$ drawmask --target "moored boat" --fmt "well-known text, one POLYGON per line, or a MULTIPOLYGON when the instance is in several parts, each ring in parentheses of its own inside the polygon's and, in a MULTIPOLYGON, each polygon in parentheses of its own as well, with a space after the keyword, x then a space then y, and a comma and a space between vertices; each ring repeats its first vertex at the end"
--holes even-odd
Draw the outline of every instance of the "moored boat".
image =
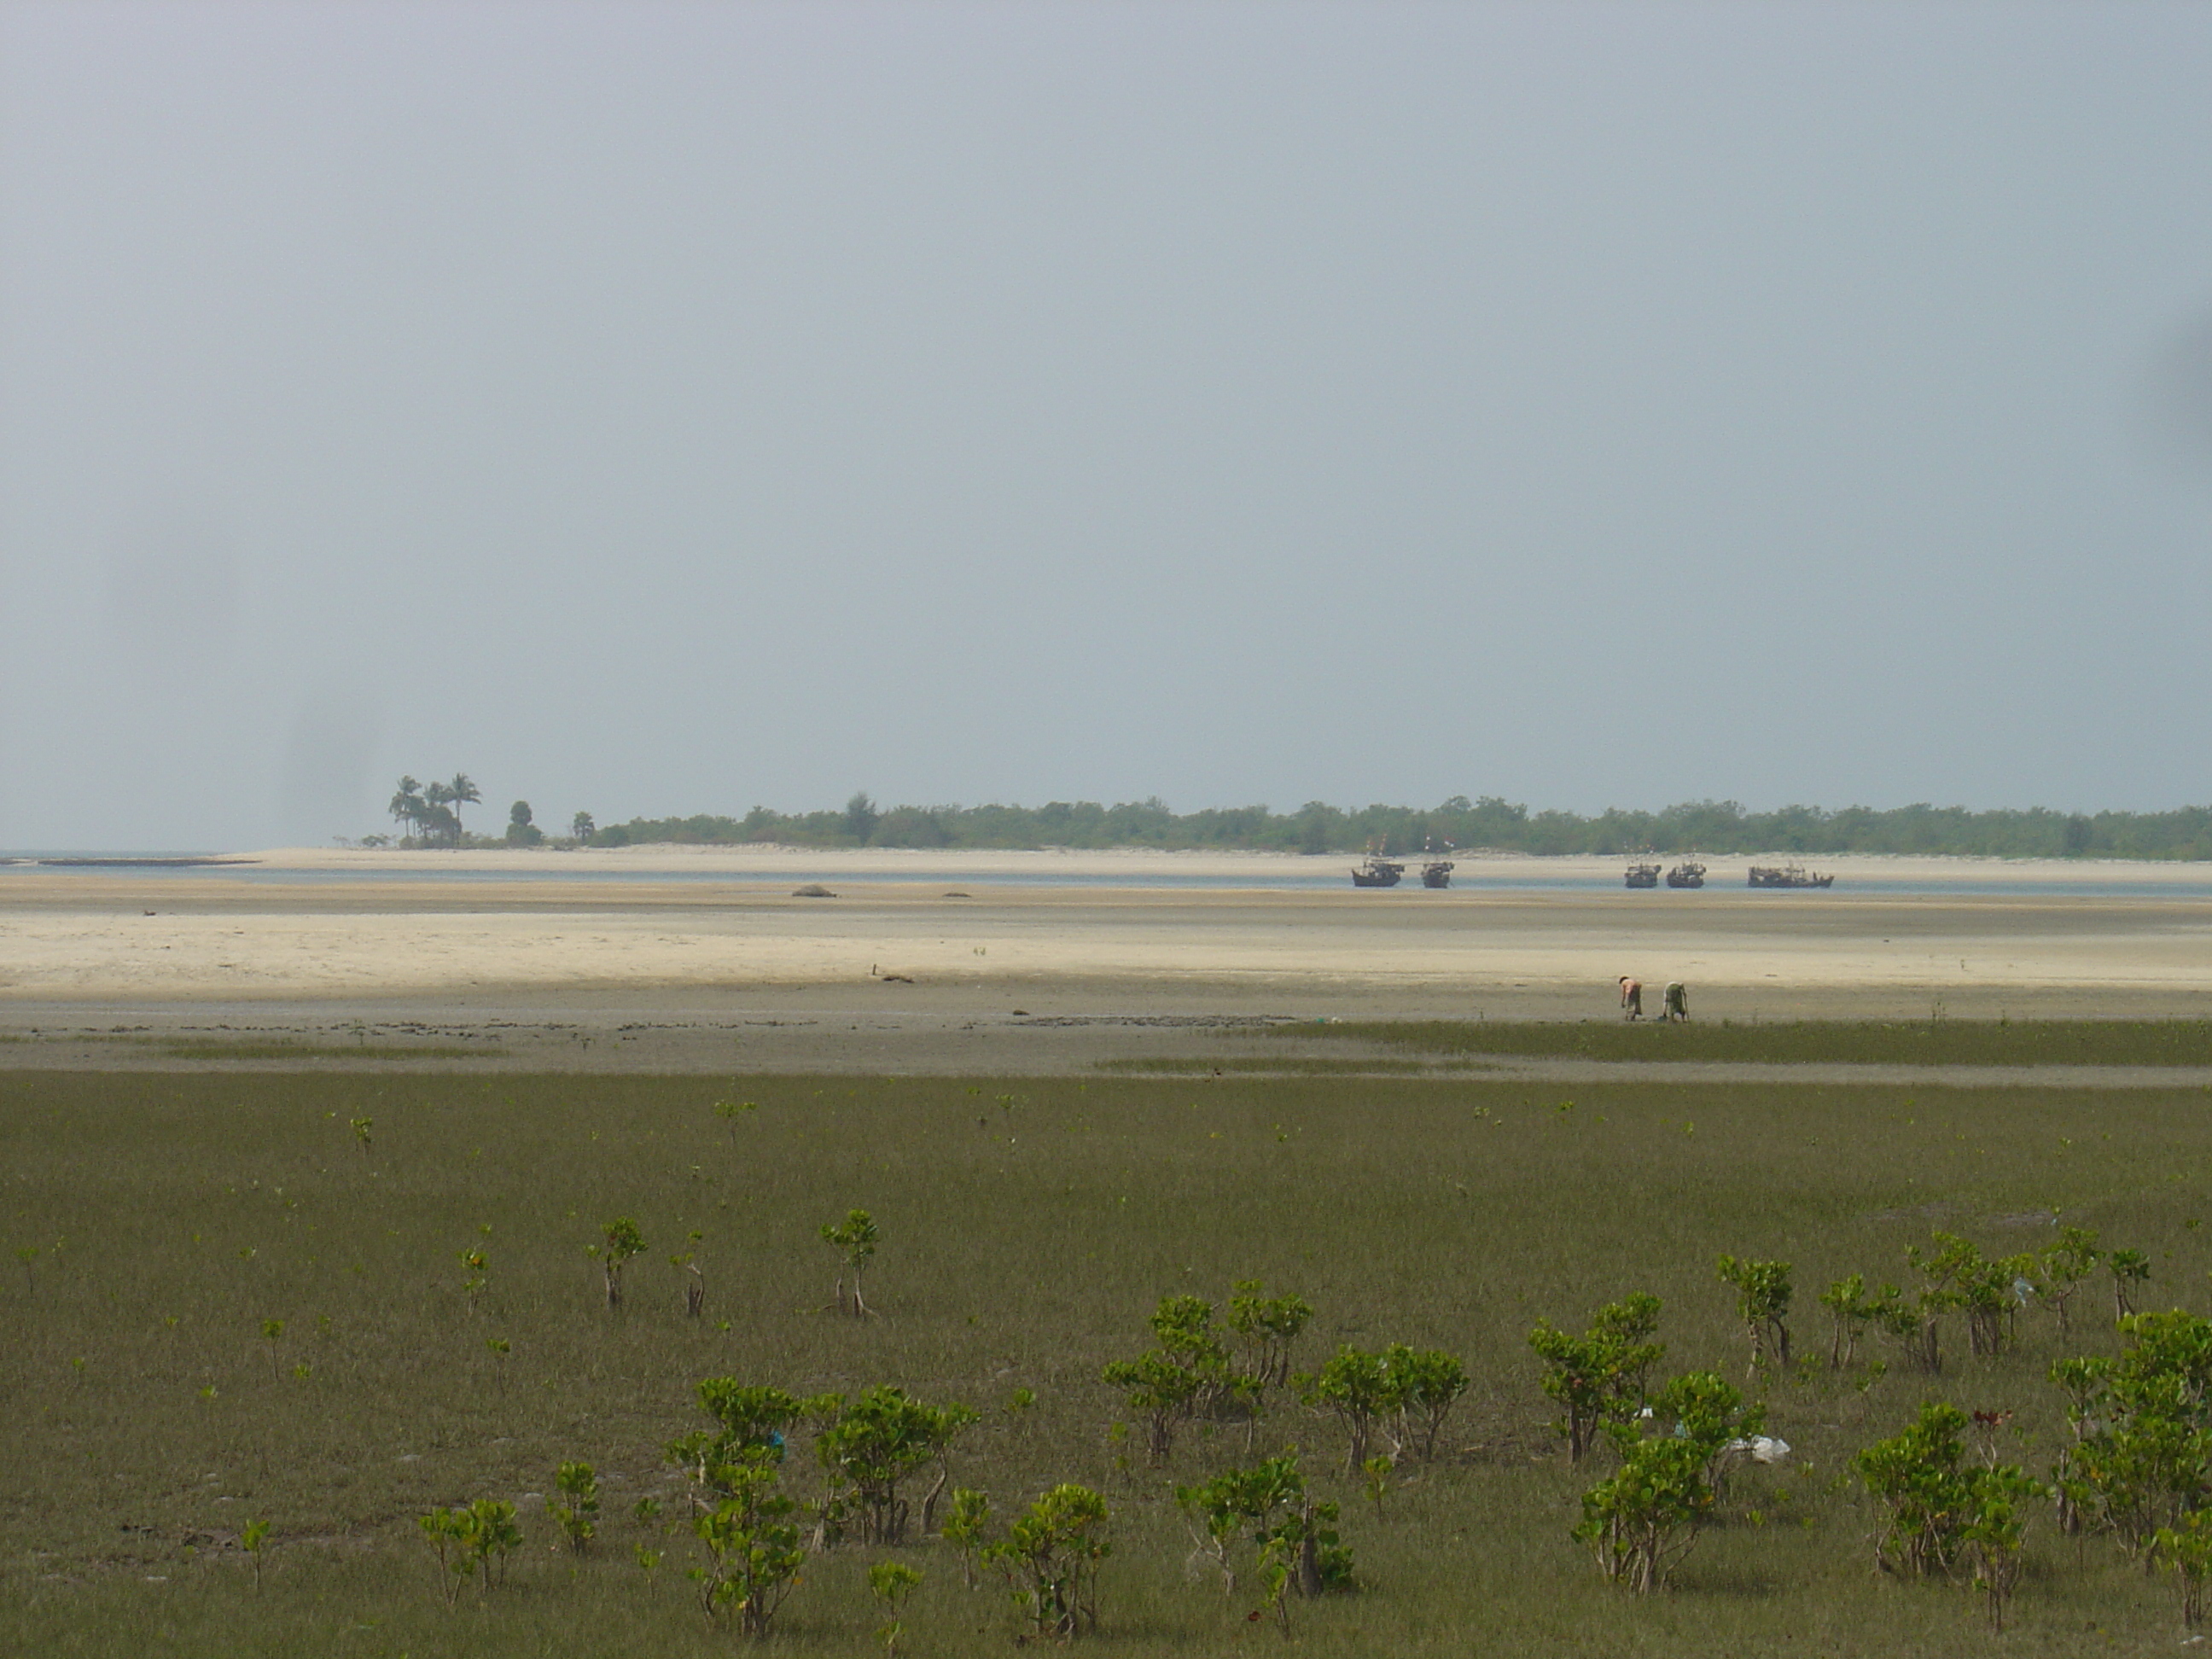
POLYGON ((1452 844, 1447 840, 1440 848, 1434 836, 1425 837, 1423 854, 1425 860, 1420 872, 1423 887, 1433 890, 1448 888, 1455 865, 1446 855, 1452 850, 1452 844))
POLYGON ((1662 867, 1657 862, 1636 862, 1628 866, 1625 876, 1625 886, 1630 889, 1652 889, 1657 886, 1662 867))
POLYGON ((1780 889, 1823 889, 1832 886, 1834 874, 1808 872, 1802 865, 1792 863, 1778 866, 1749 866, 1747 885, 1752 888, 1780 889))

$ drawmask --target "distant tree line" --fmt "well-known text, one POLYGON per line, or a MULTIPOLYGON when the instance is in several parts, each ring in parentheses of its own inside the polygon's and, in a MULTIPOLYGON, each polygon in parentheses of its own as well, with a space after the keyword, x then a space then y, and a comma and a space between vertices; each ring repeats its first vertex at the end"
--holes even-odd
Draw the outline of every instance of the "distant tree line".
POLYGON ((1352 810, 1313 801, 1287 814, 1261 805, 1175 812, 1158 799, 1107 805, 1094 802, 880 807, 863 792, 840 810, 786 813, 757 805, 741 818, 723 815, 638 819, 601 826, 578 814, 576 840, 603 847, 659 843, 914 848, 1245 849, 1310 854, 1417 853, 1428 845, 1540 854, 1911 854, 2050 858, 2212 859, 2212 806, 2157 812, 2069 813, 2040 808, 1984 811, 1917 804, 1892 809, 1791 806, 1756 813, 1735 802, 1693 801, 1650 812, 1614 809, 1590 817, 1558 811, 1535 811, 1496 797, 1454 797, 1431 809, 1377 805, 1352 810))

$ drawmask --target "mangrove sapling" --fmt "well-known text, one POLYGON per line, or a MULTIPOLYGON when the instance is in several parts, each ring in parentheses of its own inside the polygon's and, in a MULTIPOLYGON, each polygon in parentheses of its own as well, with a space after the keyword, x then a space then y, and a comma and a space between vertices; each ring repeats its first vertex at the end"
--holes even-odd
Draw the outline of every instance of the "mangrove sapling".
POLYGON ((849 1305, 846 1299, 844 1278, 838 1278, 835 1302, 840 1311, 849 1311, 855 1318, 870 1316, 862 1295, 863 1268, 876 1252, 880 1233, 869 1212, 856 1208, 850 1211, 842 1223, 825 1224, 819 1231, 823 1241, 842 1251, 851 1275, 851 1294, 849 1305))
POLYGON ((2055 1519, 2060 1534, 2075 1538, 2077 1545, 2076 1565, 2083 1565, 2086 1559, 2086 1531, 2084 1518, 2093 1505, 2094 1492, 2087 1482, 2081 1477, 2075 1465, 2074 1448, 2063 1448, 2054 1463, 2051 1483, 2055 1502, 2055 1519))
POLYGON ((1833 1319, 1830 1364, 1832 1370, 1846 1370, 1855 1365, 1864 1330, 1875 1316, 1876 1301, 1867 1297, 1863 1275, 1855 1273, 1832 1283, 1819 1299, 1820 1305, 1829 1310, 1833 1319))
POLYGON ((270 1529, 270 1522, 264 1519, 253 1519, 247 1522, 240 1536, 241 1547, 246 1552, 252 1566, 254 1589, 258 1594, 261 1587, 263 1559, 264 1552, 270 1529))
POLYGON ((1307 1599, 1356 1587, 1352 1551, 1342 1543, 1337 1528, 1340 1505, 1316 1498, 1304 1490, 1302 1476, 1293 1465, 1281 1518, 1261 1533, 1261 1561, 1285 1632, 1288 1627, 1288 1612, 1284 1593, 1286 1571, 1288 1586, 1307 1599))
POLYGON ((1730 1456, 1763 1426, 1764 1407, 1746 1405, 1739 1391, 1716 1373, 1690 1373, 1675 1378, 1653 1397, 1650 1413, 1631 1420, 1608 1419, 1604 1430, 1621 1461, 1614 1474, 1583 1495, 1583 1518, 1572 1534, 1589 1548, 1607 1581, 1646 1595, 1663 1586, 1674 1566, 1691 1551, 1719 1496, 1719 1484, 1730 1456), (1657 1431, 1648 1438, 1642 1431, 1648 1426, 1657 1431))
POLYGON ((702 1512, 710 1507, 707 1498, 733 1496, 733 1490, 720 1483, 719 1470, 753 1462, 757 1454, 771 1464, 780 1464, 785 1456, 785 1431, 808 1413, 810 1403, 779 1388, 740 1384, 734 1377, 703 1379, 696 1388, 697 1402, 717 1423, 715 1431, 699 1430, 667 1443, 664 1455, 667 1462, 684 1468, 692 1482, 694 1510, 702 1512))
POLYGON ((1738 1292, 1738 1316, 1749 1335, 1752 1370, 1755 1373, 1777 1365, 1786 1370, 1790 1363, 1790 1334, 1786 1320, 1793 1293, 1790 1263, 1782 1261, 1743 1260, 1723 1255, 1717 1261, 1717 1277, 1738 1292))
POLYGON ((1935 1236, 1943 1249, 1923 1265, 1914 1253, 1914 1261, 1966 1315, 1970 1352, 1978 1356, 1994 1356, 2010 1346, 2016 1334, 2018 1311, 2027 1302, 2040 1294, 2041 1259, 2031 1253, 1996 1259, 1984 1258, 1975 1246, 1960 1237, 1939 1232, 1935 1236))
POLYGON ((884 1646, 887 1659, 896 1659, 898 1642, 904 1632, 897 1615, 899 1606, 922 1582, 921 1572, 897 1561, 872 1565, 866 1576, 872 1591, 885 1607, 886 1621, 875 1633, 884 1646))
POLYGON ((694 1230, 686 1236, 692 1249, 670 1257, 671 1265, 686 1272, 689 1276, 685 1285, 687 1317, 696 1319, 702 1316, 704 1297, 703 1274, 696 1259, 698 1245, 702 1237, 701 1231, 694 1230))
POLYGON ((1765 1426, 1765 1405, 1746 1403, 1741 1393, 1716 1372, 1682 1374, 1652 1395, 1649 1417, 1607 1428, 1618 1450, 1626 1437, 1636 1437, 1643 1426, 1651 1426, 1675 1439, 1702 1449, 1704 1479, 1715 1500, 1724 1495, 1725 1478, 1735 1462, 1748 1453, 1765 1426))
POLYGON ((1097 1627, 1096 1583, 1100 1565, 1112 1552, 1107 1532, 1109 1513, 1103 1498, 1088 1488, 1070 1482, 1052 1488, 1010 1525, 1004 1538, 984 1549, 983 1559, 1003 1571, 1027 1620, 1030 1639, 1073 1638, 1097 1627))
POLYGON ((1261 1570, 1285 1635, 1291 1628, 1287 1591, 1295 1589, 1300 1595, 1310 1598, 1332 1591, 1354 1588, 1352 1551, 1341 1544, 1335 1526, 1340 1506, 1301 1493, 1283 1519, 1261 1534, 1261 1570))
POLYGON ((2051 1489, 2023 1473, 2016 1465, 1985 1467, 1968 1474, 1968 1511, 1960 1535, 1973 1571, 1973 1583, 1983 1590, 1993 1632, 2001 1632, 2005 1629, 2005 1613, 2019 1577, 2027 1505, 2049 1496, 2051 1489))
POLYGON ((1213 1305, 1200 1297, 1185 1295, 1164 1297, 1148 1322, 1162 1352, 1171 1362, 1188 1370, 1199 1382, 1195 1408, 1211 1413, 1229 1402, 1248 1399, 1247 1382, 1232 1364, 1229 1352, 1212 1325, 1213 1305))
POLYGON ((2106 1264, 2112 1279, 2114 1295, 2115 1322, 2136 1313, 2135 1291, 2149 1278, 2149 1261, 2145 1254, 2133 1250, 2115 1250, 2106 1256, 2106 1264))
POLYGON ((261 1334, 267 1344, 272 1381, 278 1376, 278 1348, 285 1328, 282 1320, 269 1319, 262 1322, 261 1334))
POLYGON ((500 1565, 520 1542, 520 1533, 514 1523, 513 1505, 502 1500, 479 1499, 463 1508, 438 1508, 420 1517, 418 1524, 436 1551, 442 1574, 447 1577, 448 1603, 457 1600, 463 1583, 477 1577, 482 1592, 488 1597, 495 1558, 500 1565))
POLYGON ((1915 1420, 1897 1437, 1867 1446, 1853 1461, 1869 1494, 1887 1510, 1887 1522, 1875 1541, 1876 1569, 1914 1578, 1949 1571, 1963 1545, 1972 1497, 1960 1438, 1968 1421, 1966 1414, 1944 1401, 1929 1401, 1922 1406, 1915 1420))
POLYGON ((15 1254, 26 1273, 27 1298, 35 1299, 34 1264, 40 1252, 36 1246, 22 1246, 17 1248, 15 1254))
POLYGON ((1642 1405, 1644 1376, 1666 1352, 1662 1345, 1651 1341, 1662 1305, 1659 1298, 1648 1293, 1637 1293, 1599 1310, 1587 1334, 1578 1338, 1540 1319, 1528 1340, 1547 1366, 1541 1383, 1544 1393, 1564 1408, 1564 1416, 1552 1426, 1568 1443, 1571 1462, 1579 1463, 1596 1440, 1603 1425, 1626 1419, 1642 1405))
POLYGON ((1295 1449, 1245 1469, 1230 1469, 1195 1486, 1176 1487, 1175 1496, 1194 1543, 1192 1561, 1207 1560, 1221 1573, 1224 1596, 1233 1596, 1237 1581, 1233 1548, 1240 1536, 1261 1546, 1274 1523, 1277 1513, 1303 1500, 1304 1488, 1295 1449))
POLYGON ((1108 1446, 1113 1449, 1112 1468, 1121 1479, 1125 1486, 1133 1487, 1135 1483, 1133 1469, 1126 1449, 1129 1436, 1129 1425, 1119 1420, 1109 1423, 1104 1437, 1108 1446))
POLYGON ((738 1127, 742 1116, 757 1110, 757 1102, 738 1102, 726 1099, 715 1103, 714 1109, 716 1115, 723 1120, 727 1127, 733 1151, 738 1147, 738 1127))
POLYGON ((1143 1414, 1147 1426, 1147 1461, 1156 1468, 1165 1464, 1170 1457, 1176 1428, 1180 1423, 1223 1399, 1238 1396, 1241 1380, 1230 1364, 1228 1353, 1212 1328, 1212 1305, 1196 1297, 1172 1296, 1164 1298, 1150 1322, 1158 1346, 1134 1360, 1111 1362, 1102 1369, 1102 1381, 1123 1391, 1129 1407, 1143 1414))
POLYGON ((2092 1273, 2101 1259, 2094 1231, 2069 1226, 2062 1231, 2058 1241, 2042 1254, 2039 1276, 2041 1304, 2055 1315, 2062 1342, 2070 1337, 2070 1304, 2081 1282, 2092 1273))
POLYGON ((2118 1355, 2065 1359, 2052 1366, 2051 1378, 2069 1396, 2069 1419, 2075 1437, 2060 1460, 2061 1492, 2113 1532, 2131 1557, 2146 1560, 2154 1535, 2212 1498, 2212 1322, 2179 1311, 2131 1316, 2121 1322, 2121 1335, 2131 1343, 2118 1355))
POLYGON ((1392 1345, 1383 1356, 1395 1396, 1399 1426, 1395 1437, 1401 1446, 1411 1444, 1423 1462, 1432 1462, 1444 1421, 1470 1384, 1465 1367, 1455 1357, 1441 1351, 1415 1351, 1403 1345, 1392 1345))
POLYGON ((1246 1348, 1245 1374, 1260 1388, 1286 1386, 1290 1375, 1291 1352, 1297 1338, 1311 1322, 1315 1310, 1304 1298, 1295 1296, 1268 1298, 1262 1296, 1263 1284, 1257 1279, 1235 1283, 1229 1307, 1229 1326, 1246 1348))
POLYGON ((643 1252, 647 1247, 635 1222, 629 1218, 617 1218, 605 1224, 603 1243, 588 1246, 586 1253, 602 1265, 607 1307, 611 1310, 620 1310, 623 1298, 622 1272, 627 1261, 643 1252))
POLYGON ((1646 1595, 1663 1586, 1673 1568, 1693 1547, 1715 1498, 1705 1479, 1707 1460, 1702 1447, 1670 1436, 1644 1439, 1620 1436, 1621 1462, 1612 1475, 1583 1495, 1582 1520, 1571 1535, 1589 1548, 1607 1581, 1646 1595))
POLYGON ((475 1311, 479 1306, 482 1295, 488 1284, 488 1255, 481 1249, 473 1248, 459 1253, 459 1256, 465 1271, 463 1287, 468 1297, 471 1310, 475 1311))
POLYGON ((574 1553, 585 1553, 596 1534, 596 1517, 599 1508, 597 1480, 591 1463, 568 1460, 557 1467, 555 1486, 558 1495, 550 1508, 552 1515, 574 1553))
POLYGON ((1940 1316, 1953 1302, 1948 1291, 1928 1288, 1909 1300, 1899 1286, 1884 1284, 1867 1308, 1873 1326, 1897 1343, 1908 1365, 1934 1376, 1941 1372, 1940 1316))
POLYGON ((366 1115, 350 1119, 350 1127, 358 1147, 365 1159, 372 1155, 372 1133, 374 1120, 366 1115))
POLYGON ((2172 1525, 2160 1528, 2154 1538, 2154 1558, 2174 1572, 2185 1627, 2193 1632, 2203 1620, 2207 1577, 2212 1573, 2212 1510, 2197 1509, 2188 1513, 2172 1525))
POLYGON ((1988 1261, 1984 1272, 1965 1288, 1971 1342, 1978 1338, 1981 1353, 1994 1356, 2012 1347, 2017 1343, 2020 1310, 2043 1295, 2040 1256, 2025 1252, 1988 1261))
POLYGON ((1345 1425, 1349 1438, 1345 1472, 1357 1475, 1368 1455, 1368 1441, 1376 1426, 1400 1410, 1404 1400, 1404 1379, 1394 1374, 1384 1355, 1365 1352, 1346 1344, 1316 1373, 1294 1379, 1302 1399, 1309 1407, 1331 1413, 1345 1425))
MULTIPOLYGON (((1933 1236, 1940 1247, 1924 1255, 1918 1246, 1907 1247, 1908 1261, 1928 1281, 1918 1299, 1924 1319, 1930 1373, 1940 1370, 1940 1356, 1934 1334, 1934 1322, 1942 1310, 1966 1306, 1972 1280, 1985 1269, 1978 1252, 1969 1242, 1939 1231, 1933 1236)), ((1979 1352, 1980 1331, 1970 1316, 1970 1332, 1974 1352, 1979 1352)))
POLYGON ((798 1504, 777 1489, 779 1475, 774 1455, 764 1446, 746 1448, 714 1472, 713 1485, 724 1494, 714 1507, 694 1516, 693 1529, 707 1553, 707 1562, 688 1574, 700 1589, 702 1607, 710 1623, 726 1611, 734 1613, 741 1632, 753 1638, 767 1636, 775 1613, 796 1583, 805 1559, 799 1528, 791 1518, 798 1504))
POLYGON ((904 1539, 910 1506, 899 1492, 901 1481, 932 1461, 939 1464, 939 1483, 924 1503, 923 1528, 932 1528, 935 1501, 949 1480, 948 1456, 951 1441, 963 1429, 980 1419, 980 1413, 958 1402, 938 1408, 910 1397, 895 1385, 879 1385, 844 1404, 815 1440, 817 1455, 833 1485, 824 1507, 824 1517, 857 1516, 861 1540, 878 1545, 897 1544, 904 1539))
POLYGON ((471 1503, 462 1515, 463 1524, 459 1540, 462 1548, 476 1563, 481 1592, 487 1596, 495 1577, 503 1580, 507 1555, 521 1542, 514 1505, 505 1500, 481 1498, 471 1503))
POLYGON ((1375 1509, 1378 1522, 1382 1516, 1383 1500, 1388 1490, 1389 1479, 1395 1468, 1394 1460, 1387 1455, 1378 1455, 1366 1459, 1361 1467, 1365 1477, 1366 1492, 1375 1509))
POLYGON ((458 1553, 454 1547, 458 1534, 455 1510, 441 1505, 418 1517, 418 1528, 435 1553, 440 1573, 440 1583, 449 1603, 457 1598, 459 1581, 469 1569, 459 1564, 458 1553))
POLYGON ((991 1516, 988 1494, 978 1490, 955 1487, 951 1494, 951 1507, 940 1534, 959 1553, 965 1583, 971 1591, 978 1584, 975 1569, 977 1553, 988 1544, 991 1516))

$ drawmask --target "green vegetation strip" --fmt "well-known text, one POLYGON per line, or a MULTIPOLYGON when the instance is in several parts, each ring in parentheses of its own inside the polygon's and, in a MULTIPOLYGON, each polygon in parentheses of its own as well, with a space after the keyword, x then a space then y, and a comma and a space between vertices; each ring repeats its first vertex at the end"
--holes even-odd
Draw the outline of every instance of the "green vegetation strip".
MULTIPOLYGON (((597 824, 579 813, 571 830, 592 845, 775 843, 827 847, 1263 849, 1316 854, 1351 854, 1367 849, 1414 855, 1431 844, 1541 855, 1636 856, 1645 853, 1814 856, 1844 853, 2026 858, 2212 860, 2212 807, 2072 814, 2045 809, 1972 811, 1918 803, 1893 809, 1793 805, 1753 812, 1734 802, 1683 802, 1656 811, 1610 810, 1590 817, 1488 798, 1453 797, 1433 807, 1378 805, 1346 809, 1316 801, 1285 814, 1259 805, 1173 812, 1161 802, 880 806, 862 793, 842 809, 787 814, 757 806, 743 817, 713 813, 597 824)), ((524 814, 507 831, 506 842, 462 836, 453 815, 433 801, 413 824, 422 845, 499 845, 543 839, 524 814)), ((395 813, 409 800, 404 779, 395 813)))
POLYGON ((1270 1027, 1269 1036, 1376 1043, 1439 1055, 1559 1056, 1607 1060, 2011 1066, 2212 1066, 2212 1021, 1995 1021, 1937 1020, 1912 1022, 1801 1022, 1781 1024, 1552 1023, 1365 1021, 1270 1027))
POLYGON ((1095 1063, 1100 1072, 1133 1074, 1182 1076, 1242 1074, 1322 1076, 1373 1075, 1415 1075, 1437 1070, 1437 1063, 1408 1060, 1381 1059, 1340 1060, 1306 1057, 1263 1058, 1235 1057, 1212 1060, 1196 1058, 1139 1058, 1109 1060, 1095 1063))
POLYGON ((430 1044, 321 1044, 283 1041, 173 1039, 151 1039, 148 1044, 168 1058, 208 1060, 445 1060, 503 1057, 504 1051, 497 1047, 430 1044))

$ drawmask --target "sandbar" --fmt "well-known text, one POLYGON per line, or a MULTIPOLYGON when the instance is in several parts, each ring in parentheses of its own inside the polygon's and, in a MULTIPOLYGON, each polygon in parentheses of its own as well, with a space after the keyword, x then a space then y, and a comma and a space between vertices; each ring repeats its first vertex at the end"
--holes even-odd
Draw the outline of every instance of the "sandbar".
POLYGON ((58 1032, 432 1030, 599 1065, 627 1050, 639 1065, 955 1067, 969 1059, 999 1068, 1186 1049, 1204 1054, 1259 1024, 1372 1018, 1612 1018, 1619 975, 1686 981, 1699 1018, 2203 1017, 2212 1012, 2212 868, 1930 860, 1838 860, 1835 889, 1770 894, 1720 884, 1686 892, 1624 890, 1618 860, 1466 860, 1452 889, 1357 891, 1329 872, 1346 862, 1247 854, 1035 854, 653 848, 576 853, 274 852, 254 872, 0 869, 0 1035, 40 1038, 5 1047, 0 1064, 33 1064, 58 1032), (830 880, 835 898, 794 897, 793 876, 830 880))

